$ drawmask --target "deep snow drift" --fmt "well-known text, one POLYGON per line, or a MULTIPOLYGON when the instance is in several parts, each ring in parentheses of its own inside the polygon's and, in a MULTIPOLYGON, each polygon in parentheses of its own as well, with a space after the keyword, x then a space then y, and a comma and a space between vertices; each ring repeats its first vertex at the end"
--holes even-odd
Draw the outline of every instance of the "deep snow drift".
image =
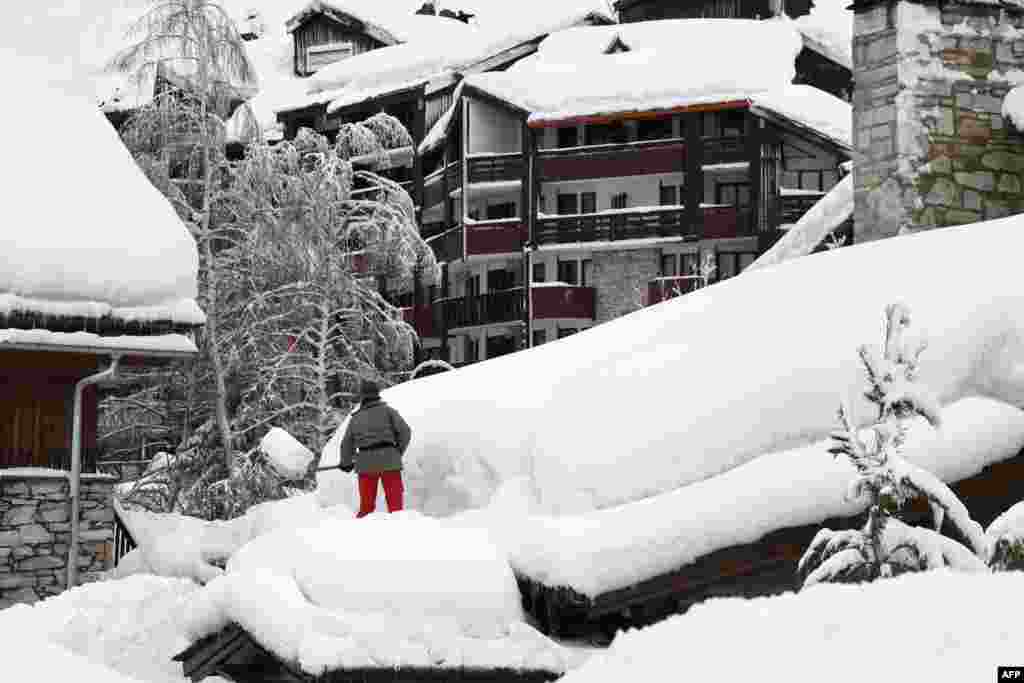
POLYGON ((1006 602, 1024 590, 1024 573, 1012 572, 991 575, 965 574, 941 570, 856 585, 820 585, 797 594, 755 599, 715 599, 696 606, 686 614, 646 628, 620 634, 607 652, 600 653, 562 679, 565 683, 616 683, 623 680, 672 683, 682 680, 736 682, 758 680, 797 683, 858 683, 879 675, 885 680, 978 681, 995 680, 997 666, 1019 663, 1024 630, 1018 612, 1006 602), (894 632, 886 625, 901 624, 894 632))
MULTIPOLYGON (((1024 281, 1017 276, 1016 251, 1024 246, 1023 218, 1011 218, 902 237, 821 253, 752 272, 637 312, 561 340, 450 372, 419 379, 384 391, 384 399, 401 411, 414 433, 405 461, 408 505, 429 514, 445 514, 485 504, 501 483, 519 476, 530 476, 542 509, 557 514, 603 508, 655 495, 716 475, 766 453, 802 445, 829 436, 840 397, 850 402, 861 425, 872 415, 862 395, 863 370, 855 347, 881 343, 883 307, 899 299, 912 310, 915 330, 926 330, 930 344, 922 360, 921 382, 932 389, 943 404, 974 394, 987 395, 1014 405, 1024 405, 1024 337, 1024 281)), ((337 463, 342 424, 323 450, 321 466, 337 463)))

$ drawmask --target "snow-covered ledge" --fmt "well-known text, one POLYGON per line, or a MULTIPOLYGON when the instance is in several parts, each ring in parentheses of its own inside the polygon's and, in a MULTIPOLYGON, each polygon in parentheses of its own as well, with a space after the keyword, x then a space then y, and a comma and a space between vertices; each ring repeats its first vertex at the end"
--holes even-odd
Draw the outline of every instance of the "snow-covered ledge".
MULTIPOLYGON (((66 578, 68 550, 70 538, 70 492, 67 472, 42 468, 0 469, 0 609, 21 602, 31 602, 62 592, 66 578)), ((111 495, 116 479, 108 475, 83 473, 80 486, 81 512, 78 563, 82 580, 88 581, 107 568, 108 544, 113 538, 113 510, 111 506, 111 495)))

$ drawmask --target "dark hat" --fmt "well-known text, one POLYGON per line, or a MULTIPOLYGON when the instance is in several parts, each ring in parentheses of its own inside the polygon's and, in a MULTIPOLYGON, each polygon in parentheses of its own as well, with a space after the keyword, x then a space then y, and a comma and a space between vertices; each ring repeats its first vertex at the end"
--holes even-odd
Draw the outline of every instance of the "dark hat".
POLYGON ((360 394, 361 400, 367 400, 379 398, 379 392, 380 390, 378 385, 375 381, 367 379, 362 379, 360 386, 360 394))

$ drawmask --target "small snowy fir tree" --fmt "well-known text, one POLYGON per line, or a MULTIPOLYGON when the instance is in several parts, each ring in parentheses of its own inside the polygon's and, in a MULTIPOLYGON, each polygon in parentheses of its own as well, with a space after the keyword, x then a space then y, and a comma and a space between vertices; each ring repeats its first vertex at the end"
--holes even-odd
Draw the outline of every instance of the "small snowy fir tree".
POLYGON ((826 529, 819 531, 799 562, 798 573, 805 587, 822 582, 860 582, 907 572, 949 567, 966 571, 985 571, 986 541, 980 525, 973 521, 957 496, 937 477, 900 457, 910 420, 923 418, 937 429, 942 424, 938 401, 917 382, 920 355, 927 344, 909 340, 906 333, 911 321, 907 306, 896 304, 886 307, 884 346, 881 354, 864 345, 859 350, 871 389, 864 395, 879 408, 875 425, 859 433, 845 408, 839 408, 840 430, 833 433, 832 455, 847 458, 857 471, 848 491, 849 498, 868 501, 867 523, 860 529, 837 531, 826 529), (932 512, 934 530, 910 526, 896 516, 912 500, 925 498, 932 512), (945 525, 957 540, 939 533, 945 525))
POLYGON ((986 530, 986 535, 988 542, 988 564, 993 571, 1019 571, 1024 570, 1024 501, 1016 504, 1003 513, 992 522, 986 530))

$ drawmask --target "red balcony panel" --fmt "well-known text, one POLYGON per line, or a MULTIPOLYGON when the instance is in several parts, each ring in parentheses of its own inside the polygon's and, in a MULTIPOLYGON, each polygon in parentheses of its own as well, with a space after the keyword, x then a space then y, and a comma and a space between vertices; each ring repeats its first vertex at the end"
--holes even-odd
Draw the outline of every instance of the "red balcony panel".
POLYGON ((537 159, 539 177, 543 181, 557 181, 681 172, 685 171, 685 148, 682 142, 638 143, 592 148, 579 148, 571 150, 555 150, 542 152, 537 159))
POLYGON ((564 318, 595 319, 595 289, 591 287, 567 286, 533 286, 531 290, 532 316, 534 320, 564 318))
POLYGON ((507 222, 484 223, 466 224, 465 229, 466 252, 469 256, 520 252, 527 238, 527 227, 519 221, 507 222))
POLYGON ((437 337, 438 335, 435 329, 433 308, 431 304, 421 304, 413 307, 406 307, 401 309, 404 321, 412 326, 420 338, 437 337))
POLYGON ((738 209, 732 206, 712 206, 703 208, 703 222, 702 237, 706 239, 719 238, 731 238, 751 235, 750 216, 749 210, 738 209))
POLYGON ((644 302, 645 306, 653 305, 674 297, 694 291, 702 286, 703 280, 700 276, 688 276, 664 277, 649 282, 644 302))

